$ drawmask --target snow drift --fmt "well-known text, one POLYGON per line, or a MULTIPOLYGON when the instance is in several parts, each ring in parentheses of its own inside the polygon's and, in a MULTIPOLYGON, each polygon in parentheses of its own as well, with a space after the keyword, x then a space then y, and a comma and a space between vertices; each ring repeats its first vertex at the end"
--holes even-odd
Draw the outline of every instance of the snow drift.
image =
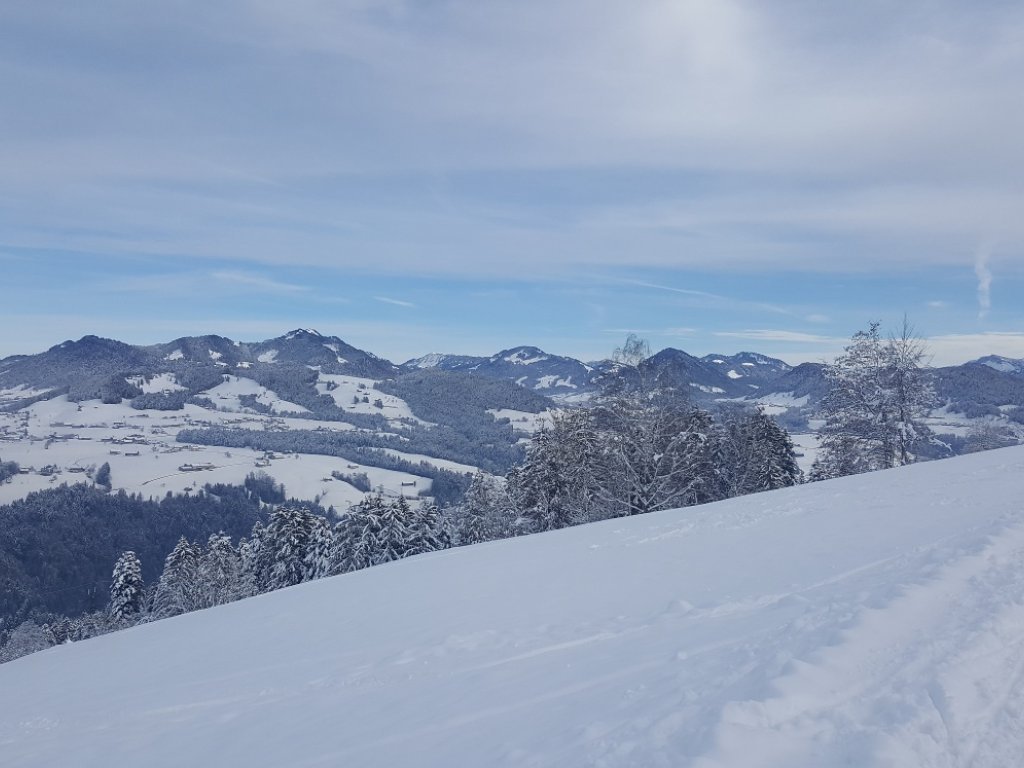
POLYGON ((1024 448, 1013 448, 689 508, 433 554, 305 585, 40 653, 0 667, 0 764, 7 766, 701 766, 1006 766, 1018 764, 1024 745, 1024 448))

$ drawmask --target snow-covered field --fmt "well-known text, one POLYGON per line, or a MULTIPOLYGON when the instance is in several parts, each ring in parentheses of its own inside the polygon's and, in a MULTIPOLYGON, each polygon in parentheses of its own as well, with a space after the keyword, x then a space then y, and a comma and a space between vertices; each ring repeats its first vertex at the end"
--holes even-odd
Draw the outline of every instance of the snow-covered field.
POLYGON ((799 433, 790 435, 797 455, 797 463, 800 468, 805 474, 809 474, 818 455, 820 450, 819 443, 819 436, 815 433, 799 433))
POLYGON ((427 555, 50 650, 0 666, 0 764, 6 766, 427 766, 631 766, 717 768, 949 767, 998 768, 1020 765, 1024 745, 1024 448, 1012 448, 722 502, 427 555))
POLYGON ((370 414, 380 414, 390 420, 410 420, 426 426, 431 426, 429 422, 424 421, 415 416, 407 403, 400 398, 382 392, 374 388, 376 381, 372 379, 338 374, 325 374, 321 372, 318 376, 317 389, 320 394, 329 394, 338 406, 355 413, 370 414), (381 408, 374 404, 378 401, 381 403, 381 408))
MULTIPOLYGON (((246 449, 191 445, 176 442, 176 434, 183 428, 219 425, 250 429, 325 429, 342 431, 355 429, 351 424, 227 411, 213 411, 189 404, 182 411, 138 411, 125 404, 111 405, 93 401, 74 403, 63 397, 37 403, 15 414, 0 413, 0 433, 20 438, 0 441, 0 459, 34 470, 0 485, 0 505, 54 485, 87 481, 88 475, 77 470, 94 470, 105 462, 110 464, 113 489, 155 498, 198 488, 209 483, 241 484, 248 473, 264 472, 285 485, 288 494, 343 510, 366 495, 349 484, 331 477, 332 470, 348 474, 365 473, 374 488, 380 487, 386 495, 412 495, 430 488, 431 480, 412 474, 358 465, 341 458, 307 454, 291 454, 266 460, 261 452, 246 449), (180 466, 212 465, 203 471, 181 471, 180 466), (52 465, 58 471, 48 476, 39 474, 39 470, 52 465)), ((223 407, 237 401, 238 389, 229 381, 216 402, 223 407)), ((425 460, 437 466, 472 472, 475 468, 418 455, 411 460, 425 460)), ((268 403, 282 404, 266 389, 268 403)))
POLYGON ((514 430, 532 435, 543 427, 551 423, 552 410, 550 409, 537 413, 508 409, 488 409, 487 412, 493 415, 496 420, 508 418, 514 430))
POLYGON ((805 395, 798 398, 791 392, 784 393, 775 393, 745 401, 759 404, 766 413, 773 416, 779 415, 791 408, 799 408, 807 405, 809 397, 805 395))
POLYGON ((275 413, 303 413, 309 411, 305 407, 282 399, 274 392, 260 385, 251 379, 228 375, 223 383, 206 391, 204 395, 220 408, 232 411, 242 411, 243 407, 240 401, 241 396, 254 396, 256 401, 265 406, 275 413))

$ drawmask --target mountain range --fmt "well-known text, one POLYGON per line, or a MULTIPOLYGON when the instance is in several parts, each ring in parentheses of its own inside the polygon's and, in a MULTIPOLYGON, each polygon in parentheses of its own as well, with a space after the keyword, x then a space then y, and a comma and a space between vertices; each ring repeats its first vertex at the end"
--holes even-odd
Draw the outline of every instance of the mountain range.
MULTIPOLYGON (((583 402, 602 391, 615 377, 641 377, 658 387, 687 391, 693 400, 757 399, 782 392, 816 404, 827 390, 823 364, 809 362, 794 366, 757 352, 695 356, 674 348, 663 349, 632 368, 607 360, 585 362, 525 345, 506 349, 488 357, 435 353, 396 364, 351 345, 336 336, 325 336, 312 329, 297 329, 272 339, 247 343, 216 335, 180 338, 164 343, 140 347, 91 335, 59 344, 40 354, 15 356, 0 360, 0 407, 10 410, 42 398, 65 393, 73 400, 130 398, 142 393, 130 381, 170 373, 181 387, 196 394, 220 381, 224 374, 256 379, 293 370, 314 370, 326 374, 342 374, 376 380, 393 379, 424 370, 465 374, 509 382, 561 403, 583 402)), ((930 369, 938 392, 953 404, 975 403, 998 407, 1024 405, 1024 360, 988 355, 959 366, 930 369)))

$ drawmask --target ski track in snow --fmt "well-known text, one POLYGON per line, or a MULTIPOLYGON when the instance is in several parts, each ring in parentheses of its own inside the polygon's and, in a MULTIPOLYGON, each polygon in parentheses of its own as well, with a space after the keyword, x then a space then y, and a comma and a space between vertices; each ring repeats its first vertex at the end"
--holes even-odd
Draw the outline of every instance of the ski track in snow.
MULTIPOLYGON (((1022 710, 1008 711, 1012 698, 1019 698, 1024 659, 1024 527, 1010 528, 979 552, 961 552, 931 580, 908 587, 884 606, 863 609, 850 628, 840 634, 835 645, 825 646, 788 665, 786 673, 770 681, 773 696, 726 704, 716 727, 717 753, 694 764, 701 767, 724 766, 912 765, 938 768, 1014 764, 1024 753, 1024 732, 1019 728, 1022 710), (998 738, 986 738, 1008 715, 1016 720, 1016 727, 998 727, 998 738), (1010 740, 979 762, 981 748, 989 749, 999 740, 1010 740), (991 668, 978 675, 978 658, 987 658, 991 668)), ((920 563, 925 567, 944 561, 945 555, 920 563)))
POLYGON ((679 768, 830 768, 837 767, 1004 768, 1021 764, 1024 744, 1024 449, 1012 449, 664 513, 424 556, 55 649, 0 666, 0 764, 7 766, 215 765, 278 766, 567 766, 679 768))

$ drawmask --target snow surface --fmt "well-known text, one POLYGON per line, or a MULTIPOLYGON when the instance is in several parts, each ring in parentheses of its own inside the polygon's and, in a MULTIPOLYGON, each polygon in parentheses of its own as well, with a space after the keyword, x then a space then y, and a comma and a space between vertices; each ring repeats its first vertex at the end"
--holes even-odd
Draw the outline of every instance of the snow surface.
POLYGON ((576 385, 571 382, 572 377, 560 377, 556 375, 546 375, 538 378, 537 382, 534 386, 534 389, 544 389, 554 387, 561 387, 576 388, 576 385))
MULTIPOLYGON (((272 429, 348 431, 355 429, 352 424, 210 410, 188 403, 182 411, 137 411, 126 404, 103 404, 98 401, 70 402, 64 396, 34 404, 13 414, 0 413, 0 459, 17 461, 22 467, 37 470, 49 465, 57 467, 57 473, 48 477, 33 473, 15 476, 0 486, 0 504, 8 504, 35 491, 64 483, 89 482, 88 475, 70 472, 71 468, 97 469, 104 461, 110 464, 113 489, 159 499, 169 492, 179 493, 211 483, 241 484, 248 473, 265 472, 295 497, 311 499, 319 495, 321 504, 343 510, 366 495, 346 483, 331 478, 331 472, 366 473, 373 487, 392 497, 410 490, 404 483, 415 482, 415 491, 430 490, 431 480, 414 474, 359 465, 341 458, 311 454, 278 456, 267 465, 263 453, 247 449, 191 445, 175 441, 180 429, 217 425, 258 431, 272 429), (214 468, 200 472, 181 472, 182 464, 211 464, 214 468)), ((463 466, 433 458, 417 456, 436 466, 463 466)))
POLYGON ((422 369, 433 368, 438 366, 447 359, 450 355, 439 353, 430 353, 416 360, 414 368, 422 369))
POLYGON ((769 415, 775 416, 785 412, 792 408, 798 408, 805 407, 809 401, 809 396, 805 395, 797 398, 793 392, 784 392, 782 393, 774 393, 755 398, 743 400, 741 402, 755 403, 760 405, 763 411, 769 415))
POLYGON ((524 350, 519 350, 502 359, 507 362, 517 365, 530 365, 548 360, 549 356, 545 354, 530 356, 528 352, 524 350))
POLYGON ((552 408, 538 413, 527 412, 513 409, 502 408, 500 409, 488 409, 487 412, 493 415, 496 420, 506 418, 510 421, 514 430, 532 435, 543 427, 550 425, 553 412, 552 408))
POLYGON ((19 385, 13 388, 0 388, 0 404, 29 398, 44 394, 49 390, 32 388, 26 385, 19 385))
POLYGON ((250 410, 241 405, 240 396, 254 395, 257 402, 268 407, 275 413, 308 413, 308 409, 303 406, 282 399, 274 392, 260 385, 252 379, 230 375, 225 377, 224 383, 203 392, 204 396, 208 397, 218 408, 231 411, 244 412, 250 410))
POLYGON ((323 346, 335 354, 336 360, 339 364, 343 364, 348 362, 345 358, 341 357, 339 347, 337 344, 331 343, 324 343, 323 346))
POLYGON ((699 384, 695 382, 690 382, 689 385, 703 392, 711 394, 720 394, 726 391, 718 387, 699 384))
POLYGON ((1020 369, 1020 361, 1011 361, 1004 358, 1001 358, 997 360, 988 360, 982 364, 1001 372, 1014 372, 1020 369))
POLYGON ((1003 768, 1020 764, 1024 741, 1024 448, 1012 448, 690 508, 423 556, 37 653, 0 667, 0 764, 6 766, 109 766, 633 766, 715 768, 818 768, 884 766, 1003 768))
POLYGON ((127 382, 139 387, 146 394, 178 391, 182 391, 188 389, 178 383, 176 377, 173 373, 165 372, 153 376, 148 379, 144 376, 133 376, 125 378, 127 382))
POLYGON ((435 426, 415 416, 410 406, 402 399, 396 396, 387 394, 373 387, 378 383, 375 379, 339 374, 327 374, 319 372, 316 387, 319 394, 329 394, 340 408, 355 413, 384 415, 392 426, 400 426, 401 421, 412 421, 424 426, 435 426), (373 403, 379 399, 384 407, 378 409, 373 403), (370 402, 361 402, 365 395, 370 402), (359 402, 353 402, 353 398, 358 398, 359 402))

